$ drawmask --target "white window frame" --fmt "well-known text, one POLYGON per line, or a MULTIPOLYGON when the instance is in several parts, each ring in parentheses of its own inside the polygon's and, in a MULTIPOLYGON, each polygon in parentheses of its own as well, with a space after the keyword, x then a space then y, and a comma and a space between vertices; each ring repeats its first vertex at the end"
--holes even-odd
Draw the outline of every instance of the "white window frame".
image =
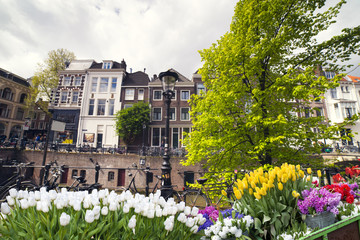
POLYGON ((124 109, 131 108, 133 105, 134 104, 124 104, 124 109))
POLYGON ((145 90, 143 88, 139 88, 138 91, 138 100, 143 101, 144 99, 145 90), (140 94, 140 92, 142 89, 142 94, 140 94), (143 98, 140 97, 141 95, 142 97, 143 98))
POLYGON ((66 86, 70 86, 71 84, 71 76, 69 77, 65 77, 64 75, 64 80, 63 85, 66 86))
POLYGON ((180 97, 181 101, 186 101, 190 100, 190 90, 181 90, 180 95, 180 97), (189 94, 189 98, 187 99, 182 98, 182 93, 184 92, 188 92, 189 94))
POLYGON ((112 77, 114 78, 111 78, 110 91, 111 93, 116 92, 117 86, 117 84, 118 82, 116 77, 112 77), (115 89, 113 89, 113 85, 115 82, 115 89))
POLYGON ((162 108, 160 107, 156 107, 152 108, 152 121, 162 121, 162 108), (160 109, 160 119, 154 119, 154 110, 156 109, 160 109))
POLYGON ((111 69, 112 65, 112 62, 103 62, 103 69, 111 69))
POLYGON ((60 103, 67 103, 68 95, 68 91, 62 91, 61 94, 60 99, 60 103), (65 97, 65 99, 63 102, 63 97, 65 97))
POLYGON ((81 84, 82 77, 80 76, 78 76, 74 78, 74 86, 80 86, 81 84))
MULTIPOLYGON (((171 121, 176 121, 177 118, 176 113, 176 109, 178 108, 174 107, 170 107, 170 109, 175 109, 174 115, 174 119, 168 119, 171 121)), ((170 114, 170 116, 171 116, 171 115, 170 114)))
POLYGON ((109 86, 109 78, 105 77, 101 77, 100 80, 99 87, 99 91, 100 93, 104 93, 108 92, 109 86), (104 89, 101 87, 104 86, 104 89), (102 82, 103 81, 105 82, 102 82))
POLYGON ((181 130, 181 145, 182 147, 186 147, 187 146, 183 144, 184 140, 184 129, 187 128, 189 129, 189 132, 187 133, 191 133, 191 127, 182 127, 181 130))
POLYGON ((115 100, 113 99, 109 99, 108 108, 108 114, 109 116, 113 116, 115 112, 115 100), (112 114, 111 112, 110 109, 111 111, 111 107, 113 108, 112 110, 112 114))
POLYGON ((201 95, 200 94, 201 89, 204 93, 206 93, 206 89, 203 83, 197 83, 196 87, 197 95, 201 95), (202 85, 203 88, 199 88, 199 85, 202 85))
POLYGON ((78 103, 79 97, 79 91, 74 91, 72 92, 71 103, 78 103), (77 97, 75 102, 74 100, 74 94, 76 94, 77 92, 77 97))
POLYGON ((97 77, 93 77, 91 80, 91 90, 90 88, 91 92, 97 92, 98 86, 98 78, 97 77), (92 88, 95 86, 95 89, 92 88))
POLYGON ((89 99, 89 102, 87 114, 89 116, 94 116, 96 112, 95 113, 96 110, 95 105, 95 101, 96 103, 95 99, 89 99), (92 114, 89 114, 90 110, 90 106, 93 106, 92 114), (93 104, 90 104, 91 101, 93 101, 93 104))
POLYGON ((180 108, 180 120, 183 121, 190 121, 190 107, 184 107, 180 108), (182 119, 182 109, 188 109, 188 111, 189 119, 182 119))
POLYGON ((176 101, 176 97, 177 91, 175 90, 172 92, 174 93, 171 99, 176 101))
POLYGON ((123 100, 134 100, 135 90, 134 88, 126 88, 125 91, 125 99, 123 100), (132 94, 129 94, 128 91, 129 91, 132 90, 132 94))
POLYGON ((163 100, 163 96, 162 92, 164 91, 161 90, 153 90, 153 100, 156 101, 162 101, 163 100), (161 95, 160 99, 156 99, 155 96, 155 92, 160 92, 160 97, 161 95))
POLYGON ((96 116, 105 116, 106 114, 106 99, 97 99, 96 114, 96 116), (104 104, 100 104, 102 105, 104 106, 104 114, 98 114, 99 112, 99 106, 100 106, 99 102, 101 101, 104 101, 104 104))

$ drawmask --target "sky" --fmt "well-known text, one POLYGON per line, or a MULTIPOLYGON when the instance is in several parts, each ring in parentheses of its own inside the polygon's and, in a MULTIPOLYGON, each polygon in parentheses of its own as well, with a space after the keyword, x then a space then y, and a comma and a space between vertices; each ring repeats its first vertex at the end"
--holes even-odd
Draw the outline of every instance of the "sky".
MULTIPOLYGON (((173 68, 191 80, 192 75, 202 64, 198 51, 209 47, 228 31, 237 1, 232 0, 69 0, 0 0, 0 67, 6 70, 25 78, 31 77, 37 69, 38 64, 43 62, 49 51, 60 48, 64 48, 74 52, 78 59, 93 59, 98 62, 105 60, 126 61, 128 71, 145 71, 150 77, 163 71, 173 68)), ((358 14, 360 7, 360 0, 349 0, 348 4, 342 8, 335 25, 324 34, 319 37, 324 40, 335 34, 340 34, 340 29, 359 25, 358 14)), ((354 56, 350 62, 356 65, 360 64, 360 56, 354 56)), ((351 75, 360 76, 360 66, 351 73, 351 75)), ((336 0, 329 0, 330 4, 336 0)))

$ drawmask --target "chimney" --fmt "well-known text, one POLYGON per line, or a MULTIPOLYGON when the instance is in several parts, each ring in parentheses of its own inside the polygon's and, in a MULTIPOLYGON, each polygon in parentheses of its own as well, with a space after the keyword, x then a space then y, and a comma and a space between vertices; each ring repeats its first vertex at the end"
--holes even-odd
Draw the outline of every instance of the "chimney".
POLYGON ((145 67, 144 69, 144 73, 145 73, 146 69, 145 67))
POLYGON ((132 68, 130 68, 130 73, 132 73, 132 68))

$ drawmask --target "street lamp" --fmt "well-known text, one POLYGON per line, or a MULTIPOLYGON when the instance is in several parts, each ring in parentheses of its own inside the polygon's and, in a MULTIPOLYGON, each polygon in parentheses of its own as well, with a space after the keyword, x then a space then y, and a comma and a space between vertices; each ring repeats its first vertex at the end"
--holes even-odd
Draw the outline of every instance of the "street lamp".
POLYGON ((178 79, 178 73, 168 71, 159 73, 159 77, 163 88, 163 94, 165 101, 165 105, 166 109, 165 113, 165 128, 164 149, 163 162, 161 167, 162 173, 162 178, 161 195, 166 199, 172 196, 173 191, 171 181, 171 170, 172 170, 170 162, 169 147, 169 129, 170 109, 171 99, 174 94, 175 83, 178 79))

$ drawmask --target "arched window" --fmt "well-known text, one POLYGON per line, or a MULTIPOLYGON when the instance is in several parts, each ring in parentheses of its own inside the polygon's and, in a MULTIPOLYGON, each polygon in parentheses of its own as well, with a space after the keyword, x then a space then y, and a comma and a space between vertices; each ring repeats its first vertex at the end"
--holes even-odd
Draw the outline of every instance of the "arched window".
POLYGON ((2 94, 2 98, 9 100, 12 100, 12 96, 13 94, 10 88, 5 88, 2 94))
POLYGON ((21 103, 24 103, 26 98, 27 98, 27 96, 24 92, 22 95, 21 93, 20 100, 19 102, 21 103))
POLYGON ((110 181, 114 180, 114 173, 115 172, 111 171, 109 172, 108 173, 108 181, 110 181))

